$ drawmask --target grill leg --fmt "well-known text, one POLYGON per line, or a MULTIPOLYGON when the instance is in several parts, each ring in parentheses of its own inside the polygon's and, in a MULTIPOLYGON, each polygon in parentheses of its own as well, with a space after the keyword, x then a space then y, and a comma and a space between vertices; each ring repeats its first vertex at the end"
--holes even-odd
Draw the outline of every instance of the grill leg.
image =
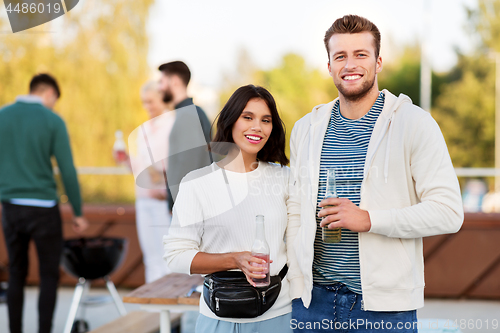
MULTIPOLYGON (((91 281, 89 280, 88 279, 84 285, 83 292, 82 294, 80 303, 81 305, 79 308, 79 313, 82 323, 85 319, 85 311, 86 309, 85 300, 88 298, 90 286, 91 286, 91 281)), ((78 315, 78 311, 75 315, 75 316, 78 315)))
POLYGON ((106 281, 106 285, 114 301, 116 307, 121 316, 126 316, 127 312, 121 299, 115 287, 114 283, 110 280, 109 276, 105 276, 104 279, 106 281))
POLYGON ((66 333, 71 333, 72 326, 75 319, 85 286, 87 282, 84 278, 79 278, 79 281, 76 286, 73 298, 71 304, 68 316, 65 327, 63 332, 66 333))

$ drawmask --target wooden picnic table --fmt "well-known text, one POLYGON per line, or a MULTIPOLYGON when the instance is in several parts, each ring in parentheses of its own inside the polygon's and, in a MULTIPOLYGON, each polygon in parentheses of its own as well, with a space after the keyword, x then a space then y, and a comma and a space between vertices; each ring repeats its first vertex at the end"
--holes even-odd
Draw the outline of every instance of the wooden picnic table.
POLYGON ((194 291, 190 297, 185 297, 192 287, 203 283, 203 277, 200 275, 191 275, 175 273, 171 273, 155 281, 146 284, 136 289, 123 297, 123 302, 130 303, 140 304, 142 309, 157 310, 160 312, 160 333, 171 333, 170 320, 170 310, 189 311, 197 311, 199 304, 201 294, 194 291))

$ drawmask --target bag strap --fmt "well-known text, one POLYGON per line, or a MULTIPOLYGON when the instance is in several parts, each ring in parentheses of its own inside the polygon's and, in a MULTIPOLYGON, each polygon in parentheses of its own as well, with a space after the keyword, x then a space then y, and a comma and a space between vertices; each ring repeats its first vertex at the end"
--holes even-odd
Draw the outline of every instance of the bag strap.
POLYGON ((280 272, 279 275, 281 279, 282 280, 283 280, 287 273, 288 269, 288 267, 286 263, 285 265, 280 272))

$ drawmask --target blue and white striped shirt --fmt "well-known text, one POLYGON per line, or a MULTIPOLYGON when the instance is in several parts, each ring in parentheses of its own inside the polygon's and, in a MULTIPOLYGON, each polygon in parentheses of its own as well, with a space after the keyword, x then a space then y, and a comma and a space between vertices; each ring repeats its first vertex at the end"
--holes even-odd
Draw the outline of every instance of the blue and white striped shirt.
MULTIPOLYGON (((337 169, 336 176, 337 193, 340 198, 348 198, 355 204, 359 206, 361 185, 363 180, 363 172, 368 146, 375 123, 381 113, 384 103, 385 95, 381 92, 371 109, 362 118, 351 120, 341 115, 338 100, 334 105, 322 148, 320 163, 320 172, 317 205, 324 199, 326 190, 326 170, 332 168, 337 169)), ((361 294, 361 289, 358 242, 358 233, 342 228, 342 240, 338 243, 323 243, 322 238, 322 231, 319 225, 322 219, 317 217, 317 229, 315 238, 313 268, 313 279, 315 283, 323 284, 344 283, 351 291, 361 294)), ((317 206, 316 213, 322 208, 317 206)))

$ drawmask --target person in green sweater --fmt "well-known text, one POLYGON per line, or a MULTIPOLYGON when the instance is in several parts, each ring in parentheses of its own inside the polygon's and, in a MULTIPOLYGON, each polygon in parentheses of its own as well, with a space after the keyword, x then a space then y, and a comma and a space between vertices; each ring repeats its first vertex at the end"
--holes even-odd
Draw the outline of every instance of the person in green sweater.
POLYGON ((15 333, 22 333, 22 321, 25 281, 28 269, 28 244, 32 238, 36 246, 39 262, 40 284, 39 304, 39 333, 47 333, 51 331, 59 277, 59 267, 62 248, 62 222, 57 203, 56 184, 54 178, 51 158, 55 157, 62 176, 65 189, 75 215, 73 229, 78 233, 82 233, 88 226, 87 220, 82 216, 80 191, 76 171, 73 162, 68 135, 64 121, 51 110, 61 95, 59 87, 55 79, 47 74, 40 74, 33 77, 30 83, 30 94, 17 97, 15 102, 0 109, 0 198, 2 205, 2 225, 9 258, 9 287, 7 293, 10 332, 15 333))

